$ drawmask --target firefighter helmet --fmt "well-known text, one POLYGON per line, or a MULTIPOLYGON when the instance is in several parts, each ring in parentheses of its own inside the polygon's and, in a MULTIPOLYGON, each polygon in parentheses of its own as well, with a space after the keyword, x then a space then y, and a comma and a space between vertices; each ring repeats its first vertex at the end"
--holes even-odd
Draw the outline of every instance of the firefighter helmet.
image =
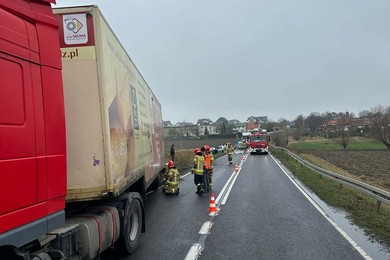
POLYGON ((204 146, 206 151, 206 152, 210 152, 210 146, 206 145, 204 146))
POLYGON ((173 168, 174 166, 174 162, 171 160, 169 160, 168 165, 169 168, 173 168))
POLYGON ((200 151, 201 153, 201 149, 200 148, 196 148, 194 151, 195 154, 199 153, 200 151))

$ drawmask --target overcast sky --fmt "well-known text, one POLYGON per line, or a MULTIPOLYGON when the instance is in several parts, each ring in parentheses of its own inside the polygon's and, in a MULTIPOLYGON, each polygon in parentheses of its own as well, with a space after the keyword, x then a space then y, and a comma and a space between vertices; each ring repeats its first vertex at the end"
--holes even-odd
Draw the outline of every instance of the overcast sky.
POLYGON ((208 118, 215 122, 219 117, 244 121, 250 116, 266 116, 277 122, 281 117, 292 121, 300 114, 307 116, 312 112, 352 112, 356 114, 378 105, 390 106, 390 0, 241 0, 152 0, 97 0, 93 1, 57 0, 57 6, 97 4, 134 62, 162 105, 163 120, 175 123, 181 121, 196 123, 199 118, 208 118))

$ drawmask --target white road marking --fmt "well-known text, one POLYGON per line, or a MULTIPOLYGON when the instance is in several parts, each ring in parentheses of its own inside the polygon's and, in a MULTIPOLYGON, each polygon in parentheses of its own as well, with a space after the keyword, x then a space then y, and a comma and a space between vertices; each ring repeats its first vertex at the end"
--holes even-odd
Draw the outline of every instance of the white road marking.
POLYGON ((244 159, 245 160, 241 160, 240 165, 237 172, 233 172, 237 174, 234 175, 233 173, 234 178, 230 186, 229 187, 228 191, 224 195, 223 199, 221 203, 221 205, 224 205, 226 202, 228 197, 235 182, 241 170, 242 166, 246 159, 248 155, 246 155, 244 159))
POLYGON ((199 234, 209 234, 209 232, 213 224, 213 222, 209 221, 208 221, 204 222, 204 223, 199 231, 199 234))
POLYGON ((215 201, 215 202, 217 205, 219 201, 224 195, 225 191, 228 187, 230 184, 232 178, 234 178, 234 172, 233 172, 226 183, 225 184, 223 188, 217 197, 215 201))
POLYGON ((225 204, 227 199, 227 197, 230 192, 233 185, 238 174, 241 170, 241 168, 246 159, 248 155, 247 153, 245 156, 245 159, 240 162, 239 172, 235 173, 237 172, 233 171, 227 182, 225 184, 223 188, 217 197, 215 202, 216 202, 217 205, 218 203, 222 198, 223 200, 224 201, 220 204, 225 204), (229 189, 227 193, 225 193, 225 191, 229 186, 229 189), (231 184, 231 179, 234 178, 233 182, 231 184))
POLYGON ((185 258, 185 260, 193 260, 198 259, 199 256, 203 248, 202 248, 201 244, 197 243, 194 243, 193 245, 188 252, 185 258))
MULTIPOLYGON (((187 253, 185 260, 189 260, 198 259, 201 253, 204 248, 206 239, 208 234, 209 234, 214 222, 214 216, 218 215, 220 208, 218 208, 218 212, 210 212, 209 214, 212 218, 208 221, 204 222, 198 233, 200 236, 198 243, 194 243, 187 253)), ((227 199, 234 184, 238 176, 242 166, 248 155, 246 153, 244 160, 240 161, 240 166, 238 172, 233 171, 227 182, 225 184, 222 190, 218 196, 215 201, 216 207, 222 198, 221 204, 225 204, 227 199)), ((188 173, 180 177, 183 178, 191 173, 188 173)))
POLYGON ((241 168, 239 168, 238 172, 231 176, 234 176, 234 178, 226 193, 221 202, 221 205, 224 205, 226 202, 228 197, 235 182, 241 170, 241 168))

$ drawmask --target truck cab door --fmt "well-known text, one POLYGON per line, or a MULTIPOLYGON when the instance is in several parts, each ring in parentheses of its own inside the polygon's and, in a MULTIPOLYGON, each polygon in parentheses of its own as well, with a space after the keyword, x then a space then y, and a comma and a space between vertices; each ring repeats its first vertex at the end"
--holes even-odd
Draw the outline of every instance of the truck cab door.
POLYGON ((33 25, 10 13, 0 8, 1 25, 3 29, 0 34, 0 171, 1 177, 0 200, 0 233, 14 227, 33 220, 47 212, 42 202, 47 196, 45 187, 46 183, 46 174, 44 125, 40 71, 37 34, 33 25), (19 212, 16 218, 14 212, 19 212))

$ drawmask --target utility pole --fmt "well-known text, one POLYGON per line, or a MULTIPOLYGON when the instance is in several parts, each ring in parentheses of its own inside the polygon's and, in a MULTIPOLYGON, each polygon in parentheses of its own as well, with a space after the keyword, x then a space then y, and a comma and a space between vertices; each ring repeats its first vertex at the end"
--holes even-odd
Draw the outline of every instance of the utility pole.
POLYGON ((181 125, 181 136, 180 145, 180 149, 183 150, 182 146, 183 136, 183 127, 185 126, 183 126, 185 122, 185 120, 183 120, 183 123, 181 125))

